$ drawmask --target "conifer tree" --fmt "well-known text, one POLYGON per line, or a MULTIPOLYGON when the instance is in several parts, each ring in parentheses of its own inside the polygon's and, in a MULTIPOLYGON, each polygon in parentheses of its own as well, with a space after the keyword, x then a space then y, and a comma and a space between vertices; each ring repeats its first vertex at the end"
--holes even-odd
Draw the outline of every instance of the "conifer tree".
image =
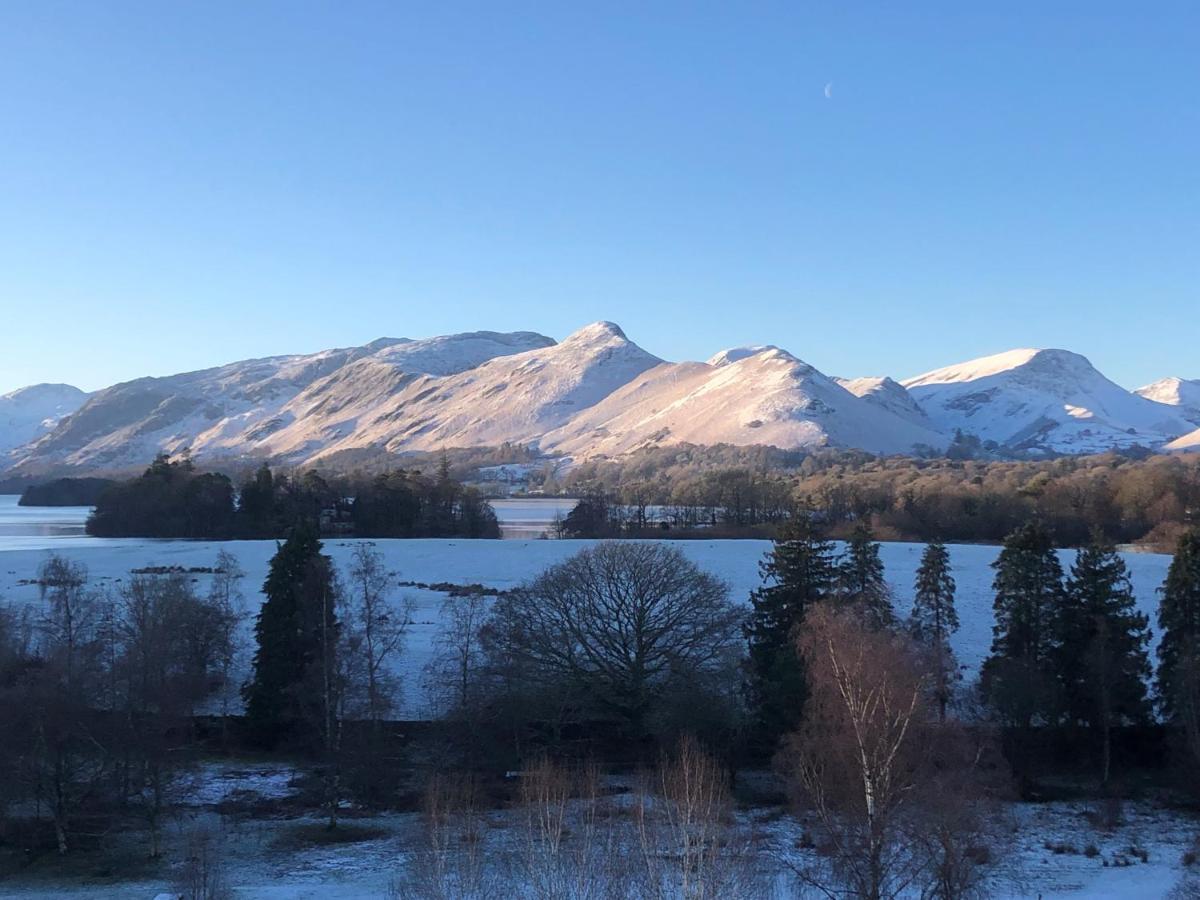
POLYGON ((1146 649, 1150 639, 1147 617, 1137 611, 1135 598, 1124 561, 1098 533, 1088 546, 1078 551, 1066 588, 1064 602, 1056 623, 1055 667, 1062 693, 1063 708, 1069 722, 1085 724, 1099 734, 1102 751, 1102 779, 1108 783, 1111 765, 1111 730, 1115 725, 1146 723, 1150 714, 1146 688, 1151 671, 1146 649))
POLYGON ((270 745, 290 731, 301 729, 307 723, 320 722, 329 705, 327 696, 312 697, 312 686, 326 684, 333 662, 330 657, 338 629, 336 610, 337 590, 331 561, 321 553, 322 545, 311 525, 295 527, 273 557, 263 589, 266 599, 255 621, 256 649, 251 680, 243 689, 248 723, 261 742, 270 745))
POLYGON ((1054 645, 1054 620, 1063 598, 1062 569, 1049 534, 1038 524, 1031 521, 1007 536, 998 558, 994 563, 994 622, 991 652, 981 668, 981 684, 985 698, 1009 721, 1029 726, 1036 718, 1053 719, 1056 707, 1051 652, 1054 645))
POLYGON ((837 587, 839 599, 856 610, 867 627, 879 629, 890 627, 896 623, 891 601, 891 593, 884 576, 885 572, 880 553, 880 547, 868 525, 861 523, 855 527, 847 544, 845 555, 837 565, 837 587))
POLYGON ((831 596, 835 588, 836 570, 833 547, 810 516, 801 514, 787 524, 760 566, 763 586, 751 594, 752 612, 744 630, 749 646, 750 691, 762 740, 771 743, 793 728, 799 720, 805 695, 803 670, 795 647, 794 630, 802 621, 807 609, 831 596))
POLYGON ((1158 621, 1161 637, 1157 653, 1158 657, 1157 690, 1161 710, 1168 721, 1185 728, 1195 748, 1200 754, 1200 529, 1193 528, 1181 537, 1160 594, 1158 621))
POLYGON ((934 541, 926 546, 915 579, 915 598, 910 623, 910 631, 915 639, 929 647, 933 658, 936 696, 940 718, 943 722, 950 697, 950 684, 954 661, 950 645, 950 636, 960 628, 955 603, 956 584, 951 574, 949 555, 945 545, 934 541))

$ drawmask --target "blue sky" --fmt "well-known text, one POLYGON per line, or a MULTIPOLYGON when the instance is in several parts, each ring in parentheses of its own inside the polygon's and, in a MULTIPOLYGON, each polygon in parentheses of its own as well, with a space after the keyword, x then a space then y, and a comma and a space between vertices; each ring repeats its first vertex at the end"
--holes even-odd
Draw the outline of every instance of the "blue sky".
POLYGON ((1021 345, 1077 349, 1127 387, 1170 374, 1200 375, 1200 3, 511 3, 295 2, 97 3, 12 0, 0 9, 0 392, 35 381, 68 381, 89 389, 145 374, 163 374, 253 356, 477 329, 535 330, 559 337, 594 319, 613 319, 644 347, 666 358, 705 358, 726 345, 776 342, 829 373, 902 375, 1021 345))

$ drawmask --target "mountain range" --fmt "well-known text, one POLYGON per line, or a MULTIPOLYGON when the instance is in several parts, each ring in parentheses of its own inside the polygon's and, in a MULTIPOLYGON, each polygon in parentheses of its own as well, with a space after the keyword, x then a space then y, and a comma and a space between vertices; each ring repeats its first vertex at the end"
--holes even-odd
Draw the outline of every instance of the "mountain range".
POLYGON ((996 456, 1091 453, 1136 446, 1167 450, 1200 448, 1200 382, 1168 377, 1131 393, 1103 376, 1084 356, 1061 349, 1020 349, 948 366, 900 381, 887 377, 831 378, 780 347, 769 345, 725 349, 705 362, 667 362, 637 346, 613 323, 596 322, 558 342, 534 332, 476 332, 416 340, 383 338, 359 347, 236 362, 203 371, 131 380, 89 394, 67 385, 37 385, 0 396, 0 470, 15 475, 126 469, 142 465, 160 451, 214 461, 267 459, 297 465, 364 453, 396 453, 517 443, 536 446, 542 453, 584 458, 681 443, 855 448, 878 454, 939 454, 965 435, 996 456))

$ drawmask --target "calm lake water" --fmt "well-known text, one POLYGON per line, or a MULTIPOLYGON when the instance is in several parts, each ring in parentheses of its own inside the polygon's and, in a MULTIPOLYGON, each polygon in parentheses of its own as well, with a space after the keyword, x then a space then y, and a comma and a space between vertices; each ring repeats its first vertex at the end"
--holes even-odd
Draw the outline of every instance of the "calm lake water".
MULTIPOLYGON (((0 495, 0 550, 51 549, 86 546, 98 546, 116 539, 89 538, 83 529, 91 507, 22 507, 18 505, 19 495, 0 495)), ((535 498, 531 499, 500 499, 491 501, 500 523, 502 537, 506 539, 536 539, 549 531, 557 517, 565 517, 578 501, 567 499, 535 498)))
POLYGON ((84 528, 91 507, 22 507, 18 505, 19 495, 0 495, 0 549, 38 549, 64 546, 82 546, 82 542, 95 541, 85 535, 84 528))

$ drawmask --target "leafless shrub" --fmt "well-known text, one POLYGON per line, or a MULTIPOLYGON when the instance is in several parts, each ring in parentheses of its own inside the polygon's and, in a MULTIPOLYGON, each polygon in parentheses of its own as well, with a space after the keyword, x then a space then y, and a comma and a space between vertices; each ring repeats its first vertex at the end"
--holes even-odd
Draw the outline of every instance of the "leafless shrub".
POLYGON ((629 895, 630 871, 624 861, 628 856, 619 821, 604 811, 599 789, 599 774, 594 766, 570 768, 543 757, 522 773, 519 797, 523 819, 523 841, 515 883, 523 886, 525 895, 538 900, 586 900, 629 895))
POLYGON ((769 896, 769 886, 758 878, 750 836, 735 824, 726 770, 691 737, 682 737, 674 754, 664 759, 654 780, 654 791, 642 790, 635 807, 635 820, 645 869, 644 896, 698 900, 723 896, 769 896))
POLYGON ((391 886, 389 896, 394 900, 486 900, 510 896, 489 857, 485 824, 479 807, 477 784, 470 777, 451 777, 435 774, 431 779, 425 794, 423 830, 424 844, 410 854, 407 866, 391 886))
POLYGON ((229 900, 234 896, 228 881, 226 863, 222 837, 212 829, 198 825, 187 833, 185 841, 185 860, 174 881, 173 887, 180 900, 229 900))

